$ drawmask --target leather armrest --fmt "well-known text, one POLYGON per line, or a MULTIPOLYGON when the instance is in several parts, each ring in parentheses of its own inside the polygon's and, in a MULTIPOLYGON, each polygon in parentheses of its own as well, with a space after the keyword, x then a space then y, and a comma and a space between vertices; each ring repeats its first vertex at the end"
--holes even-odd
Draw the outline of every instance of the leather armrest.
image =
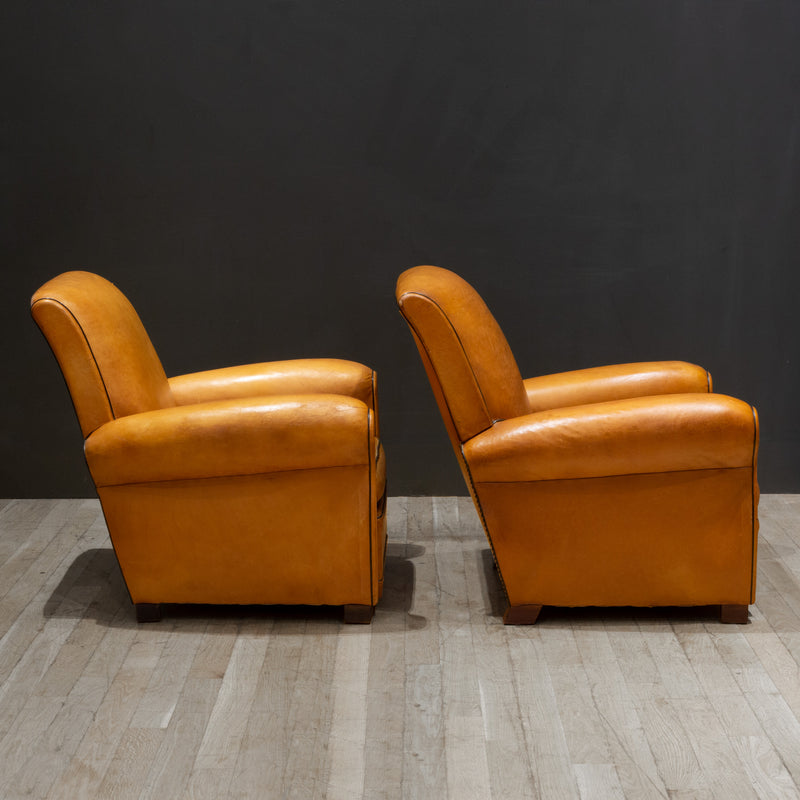
POLYGON ((637 397, 678 393, 711 393, 711 375, 703 368, 686 362, 676 361, 664 361, 623 364, 585 369, 526 379, 524 383, 532 412, 637 397))
POLYGON ((374 411, 375 407, 374 371, 360 363, 339 359, 298 359, 237 366, 171 377, 169 383, 176 404, 180 406, 219 400, 254 397, 269 395, 316 393, 337 394, 359 399, 374 411))
POLYGON ((535 413, 497 423, 462 446, 474 482, 510 482, 567 479, 704 469, 750 467, 754 465, 758 431, 756 410, 740 400, 717 394, 676 394, 601 403, 535 413))
POLYGON ((85 454, 97 487, 124 484, 267 473, 271 472, 369 464, 374 443, 371 413, 362 401, 338 395, 287 395, 278 397, 259 397, 246 400, 228 400, 162 409, 124 417, 105 424, 90 435, 85 442, 85 454))

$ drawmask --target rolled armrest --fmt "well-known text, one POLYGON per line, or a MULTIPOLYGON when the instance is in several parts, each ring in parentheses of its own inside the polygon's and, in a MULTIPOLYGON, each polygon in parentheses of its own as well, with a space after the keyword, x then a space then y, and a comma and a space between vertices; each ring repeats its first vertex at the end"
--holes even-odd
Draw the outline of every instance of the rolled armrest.
POLYGON ((739 400, 719 394, 676 394, 609 402, 537 413, 499 422, 463 445, 464 455, 474 482, 510 482, 586 478, 618 475, 705 469, 750 467, 754 465, 758 433, 756 409, 739 400))
POLYGON ((362 401, 342 396, 321 394, 253 398, 246 400, 229 400, 156 410, 120 418, 102 426, 89 436, 85 444, 86 458, 97 487, 135 483, 206 478, 319 468, 369 464, 372 446, 370 411, 362 401))
POLYGON ((371 409, 375 410, 373 370, 359 363, 338 359, 299 359, 238 366, 176 376, 169 379, 169 385, 176 403, 180 406, 219 400, 286 394, 323 393, 344 395, 361 400, 371 409))
POLYGON ((527 379, 524 383, 532 413, 550 409, 638 397, 678 393, 711 393, 711 375, 704 369, 696 365, 680 361, 661 361, 624 364, 571 371, 527 379))

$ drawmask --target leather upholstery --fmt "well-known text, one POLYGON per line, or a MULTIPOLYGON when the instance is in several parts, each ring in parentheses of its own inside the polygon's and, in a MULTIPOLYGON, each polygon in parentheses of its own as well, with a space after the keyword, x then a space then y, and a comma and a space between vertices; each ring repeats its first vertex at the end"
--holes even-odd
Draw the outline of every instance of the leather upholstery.
POLYGON ((755 409, 740 400, 711 392, 713 381, 705 369, 683 362, 653 362, 600 367, 523 380, 500 328, 475 290, 455 273, 435 267, 415 267, 399 276, 397 302, 411 329, 466 482, 484 524, 510 604, 506 621, 524 617, 514 610, 545 605, 746 605, 754 600, 757 541, 757 479, 758 419, 755 409))
POLYGON ((610 400, 683 392, 706 393, 712 390, 711 376, 705 369, 685 362, 674 361, 670 362, 650 362, 597 367, 526 379, 524 383, 531 412, 576 405, 582 405, 610 400))
POLYGON ((136 312, 124 296, 107 280, 86 272, 68 272, 46 283, 32 298, 32 315, 48 340, 64 374, 85 438, 85 456, 102 504, 114 548, 134 603, 322 604, 372 608, 381 596, 386 542, 385 501, 385 457, 379 439, 375 372, 359 363, 335 359, 310 359, 239 366, 168 378, 136 312))

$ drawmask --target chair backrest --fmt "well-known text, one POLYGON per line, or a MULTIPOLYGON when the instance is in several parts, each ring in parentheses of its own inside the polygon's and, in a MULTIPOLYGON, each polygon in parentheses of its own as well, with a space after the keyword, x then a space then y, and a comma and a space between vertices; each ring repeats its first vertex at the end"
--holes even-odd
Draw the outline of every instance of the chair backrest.
POLYGON ((136 413, 175 405, 162 364, 136 311, 124 295, 109 281, 92 273, 76 271, 62 274, 43 285, 33 296, 31 302, 32 315, 48 341, 60 366, 71 395, 84 437, 110 420, 136 413))
POLYGON ((398 279, 396 295, 401 312, 411 328, 445 423, 458 453, 460 444, 489 427, 496 421, 526 414, 530 410, 521 374, 504 334, 480 296, 468 283, 451 271, 431 266, 420 266, 405 271, 398 279))

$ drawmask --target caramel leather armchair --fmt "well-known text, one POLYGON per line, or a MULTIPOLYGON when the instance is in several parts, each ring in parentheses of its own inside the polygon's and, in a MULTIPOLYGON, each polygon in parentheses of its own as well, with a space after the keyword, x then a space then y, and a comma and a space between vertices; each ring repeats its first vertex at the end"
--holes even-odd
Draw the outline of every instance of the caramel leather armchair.
POLYGON ((711 392, 711 377, 704 369, 684 362, 656 362, 593 368, 524 380, 501 329, 476 291, 455 273, 425 265, 403 272, 396 287, 399 307, 411 329, 467 485, 483 523, 509 603, 503 619, 506 624, 534 623, 542 606, 681 606, 720 605, 723 622, 746 622, 755 595, 758 490, 756 476, 758 421, 755 409, 740 400, 711 392))
POLYGON ((375 373, 359 363, 333 359, 314 359, 254 364, 168 378, 135 309, 113 284, 88 272, 67 272, 46 283, 32 297, 32 314, 55 354, 71 394, 85 440, 85 456, 100 499, 119 564, 140 621, 160 619, 162 603, 343 605, 347 622, 369 622, 382 591, 385 550, 385 458, 379 439, 375 373))

